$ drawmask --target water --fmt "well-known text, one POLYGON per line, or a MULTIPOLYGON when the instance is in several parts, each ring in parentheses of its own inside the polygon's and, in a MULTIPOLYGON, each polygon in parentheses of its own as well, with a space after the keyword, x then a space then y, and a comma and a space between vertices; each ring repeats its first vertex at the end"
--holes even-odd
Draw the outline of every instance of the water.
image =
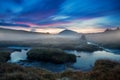
POLYGON ((12 49, 16 49, 20 50, 25 49, 32 49, 30 47, 26 47, 18 46, 9 46, 8 48, 12 49))
MULTIPOLYGON (((96 60, 103 59, 107 59, 120 62, 120 55, 119 54, 111 53, 113 52, 101 51, 96 51, 92 53, 84 52, 77 52, 77 54, 78 54, 82 57, 77 57, 77 62, 73 64, 73 68, 77 70, 86 71, 88 71, 92 69, 96 61, 96 60)), ((72 54, 76 54, 76 51, 67 51, 67 52, 72 54)))
POLYGON ((10 56, 10 60, 8 62, 14 63, 18 62, 22 60, 27 60, 27 52, 31 49, 27 47, 8 47, 8 48, 20 50, 21 51, 16 51, 12 52, 10 56))
MULTIPOLYGON (((107 59, 116 61, 120 62, 120 57, 119 50, 115 50, 116 51, 113 50, 109 50, 109 52, 105 51, 106 50, 102 51, 96 51, 92 53, 86 52, 79 52, 75 50, 71 50, 71 51, 66 50, 64 51, 70 54, 74 54, 78 56, 79 54, 79 57, 77 57, 77 61, 73 64, 57 64, 57 65, 55 64, 43 62, 31 61, 32 62, 25 61, 21 62, 21 60, 27 60, 27 53, 30 49, 31 48, 26 48, 20 47, 19 49, 21 49, 21 51, 16 51, 11 54, 11 58, 9 62, 15 63, 23 66, 28 66, 33 67, 42 68, 55 72, 60 72, 65 70, 69 68, 71 68, 75 70, 88 71, 92 70, 93 67, 96 61, 96 60, 103 59, 107 59), (117 52, 117 53, 116 55, 115 51, 117 52)), ((13 47, 15 48, 17 47, 13 47)), ((18 46, 17 48, 18 50, 18 46)))
POLYGON ((32 67, 45 69, 53 72, 60 72, 65 70, 66 69, 66 65, 64 64, 55 64, 44 62, 32 61, 33 62, 29 61, 31 62, 27 61, 25 62, 18 62, 17 64, 27 67, 32 67))

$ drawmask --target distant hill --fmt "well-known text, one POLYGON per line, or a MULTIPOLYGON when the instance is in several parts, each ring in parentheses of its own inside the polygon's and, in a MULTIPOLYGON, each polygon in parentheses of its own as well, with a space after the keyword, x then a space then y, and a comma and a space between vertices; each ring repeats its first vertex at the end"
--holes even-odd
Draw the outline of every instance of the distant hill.
POLYGON ((104 33, 109 32, 107 33, 111 32, 109 33, 114 32, 120 32, 120 28, 118 26, 116 29, 112 29, 108 28, 104 31, 104 33))
POLYGON ((58 34, 61 35, 76 35, 80 34, 76 32, 71 30, 69 30, 67 29, 62 31, 58 34))
POLYGON ((120 49, 120 29, 118 28, 114 29, 107 29, 103 32, 98 33, 86 34, 88 40, 102 45, 103 46, 111 48, 113 48, 118 49, 116 48, 120 49))
POLYGON ((0 41, 9 41, 13 40, 11 41, 25 40, 38 39, 36 38, 42 37, 43 34, 43 36, 48 34, 43 33, 32 32, 21 30, 16 30, 8 29, 0 28, 0 41))
POLYGON ((14 34, 46 34, 44 33, 33 32, 21 30, 16 30, 10 29, 0 28, 0 33, 7 34, 5 33, 9 34, 7 33, 14 34))

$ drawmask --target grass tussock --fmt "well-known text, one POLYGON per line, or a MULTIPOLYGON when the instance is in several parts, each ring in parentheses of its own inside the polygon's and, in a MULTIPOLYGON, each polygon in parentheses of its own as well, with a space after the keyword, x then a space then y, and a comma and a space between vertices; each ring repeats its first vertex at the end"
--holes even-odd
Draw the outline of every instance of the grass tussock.
POLYGON ((34 60, 47 62, 51 62, 56 64, 60 64, 70 62, 75 62, 76 60, 76 56, 72 54, 68 54, 64 52, 64 51, 60 49, 50 48, 37 48, 30 50, 28 53, 28 59, 30 60, 34 60))
POLYGON ((105 60, 99 60, 95 63, 95 67, 94 67, 92 72, 90 72, 90 77, 94 80, 120 80, 120 74, 119 76, 120 72, 120 63, 114 62, 115 61, 105 60))
POLYGON ((1 51, 3 52, 1 52, 0 50, 0 62, 5 62, 9 60, 10 58, 10 52, 1 51))

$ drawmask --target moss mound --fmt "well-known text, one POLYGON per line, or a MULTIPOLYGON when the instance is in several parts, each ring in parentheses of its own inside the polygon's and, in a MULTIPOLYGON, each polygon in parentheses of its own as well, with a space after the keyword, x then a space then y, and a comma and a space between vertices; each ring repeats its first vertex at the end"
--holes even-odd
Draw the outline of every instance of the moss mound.
POLYGON ((60 49, 50 48, 35 48, 31 50, 28 52, 28 59, 30 60, 34 60, 47 62, 51 62, 57 64, 67 63, 72 62, 72 63, 76 61, 76 56, 72 54, 68 54, 64 52, 64 51, 60 49))
POLYGON ((0 62, 5 62, 9 60, 10 58, 10 52, 7 52, 4 51, 0 52, 0 62))

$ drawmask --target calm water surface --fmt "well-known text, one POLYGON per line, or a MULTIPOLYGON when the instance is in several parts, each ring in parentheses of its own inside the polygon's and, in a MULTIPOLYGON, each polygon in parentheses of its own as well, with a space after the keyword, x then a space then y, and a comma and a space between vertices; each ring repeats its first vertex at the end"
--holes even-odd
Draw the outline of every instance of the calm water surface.
POLYGON ((76 70, 87 71, 92 70, 93 67, 96 61, 96 60, 103 59, 108 59, 120 62, 120 50, 109 50, 109 52, 105 51, 96 51, 91 53, 87 52, 78 52, 75 50, 70 50, 72 51, 66 50, 64 51, 67 52, 69 54, 73 54, 81 56, 82 57, 77 57, 77 61, 73 64, 60 64, 58 65, 50 63, 42 62, 32 61, 30 62, 26 61, 22 62, 19 60, 27 60, 27 54, 26 56, 27 52, 31 49, 30 48, 24 47, 11 47, 14 48, 21 49, 21 51, 17 51, 16 53, 16 51, 11 54, 11 60, 9 60, 9 62, 13 62, 20 65, 25 66, 35 67, 40 68, 42 68, 55 72, 65 71, 63 70, 70 68, 76 70))

